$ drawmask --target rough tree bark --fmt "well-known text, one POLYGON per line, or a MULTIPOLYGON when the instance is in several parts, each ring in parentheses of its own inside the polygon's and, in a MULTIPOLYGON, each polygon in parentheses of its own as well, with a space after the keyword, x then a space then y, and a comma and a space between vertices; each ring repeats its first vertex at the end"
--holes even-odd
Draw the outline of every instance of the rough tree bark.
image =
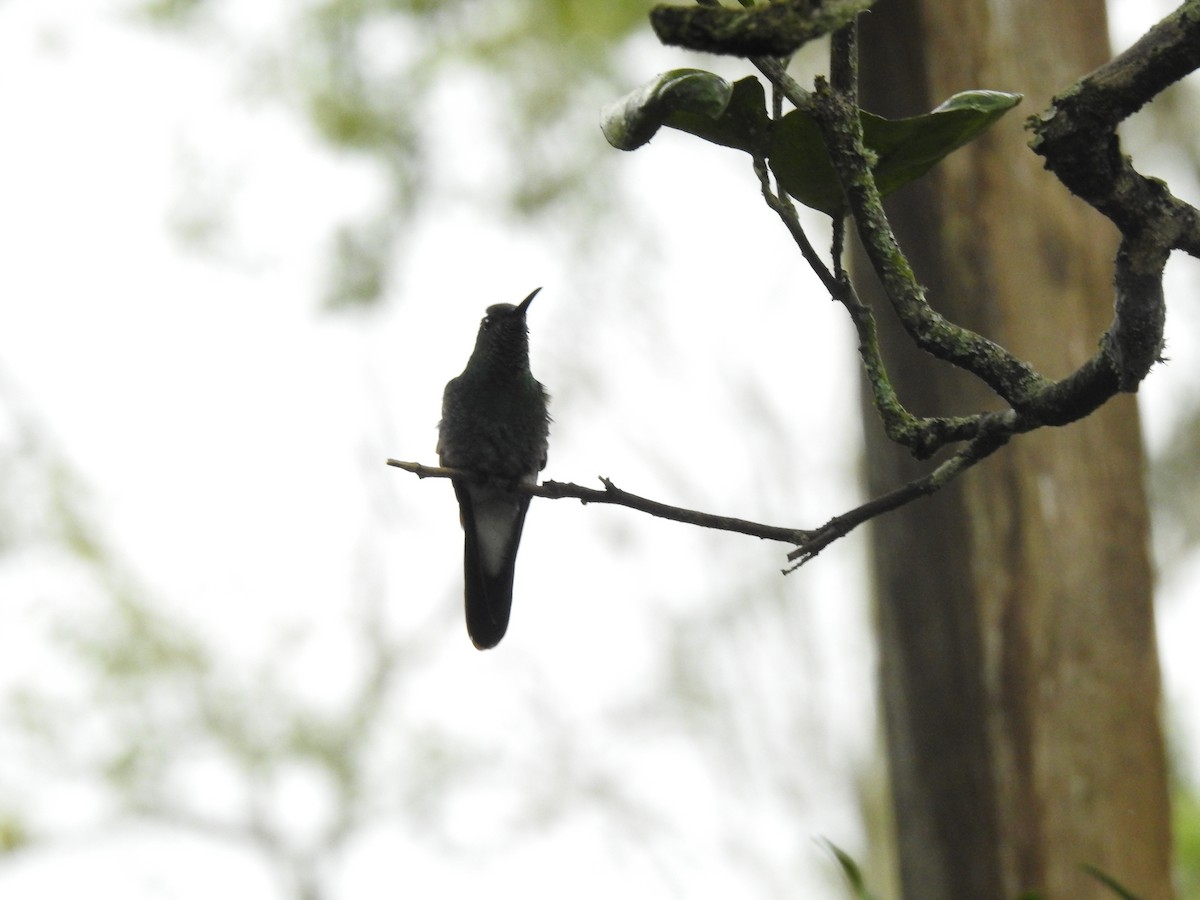
MULTIPOLYGON (((882 690, 905 896, 922 900, 1010 900, 1036 888, 1047 898, 1112 898, 1113 894, 1080 868, 1093 864, 1145 898, 1170 898, 1170 835, 1139 422, 1133 397, 1120 397, 1080 423, 1023 436, 940 494, 876 521, 873 534, 878 589, 882 690)), ((888 207, 903 246, 934 305, 954 320, 996 340, 1050 376, 1067 374, 1087 358, 1111 317, 1114 228, 1043 170, 1013 119, 947 159, 929 177, 898 193, 888 207)), ((884 0, 861 19, 862 105, 885 115, 916 115, 961 89, 984 88, 1024 92, 1027 114, 1045 109, 1051 95, 1108 58, 1103 0, 1057 4, 1023 0, 985 4, 971 0, 884 0)), ((980 408, 980 387, 959 372, 916 353, 876 295, 889 358, 901 397, 917 414, 950 414, 980 408)), ((871 493, 878 494, 926 469, 883 438, 874 412, 868 412, 871 493)), ((857 281, 865 297, 872 276, 858 264, 857 281)))

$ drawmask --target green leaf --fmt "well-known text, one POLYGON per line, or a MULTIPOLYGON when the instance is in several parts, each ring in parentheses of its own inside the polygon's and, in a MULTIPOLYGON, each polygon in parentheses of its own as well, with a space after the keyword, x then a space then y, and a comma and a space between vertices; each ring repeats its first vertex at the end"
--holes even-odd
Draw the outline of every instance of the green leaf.
POLYGON ((818 127, 811 116, 794 109, 782 117, 776 124, 770 137, 767 156, 771 169, 783 190, 805 205, 835 217, 840 216, 845 204, 844 197, 818 127))
POLYGON ((864 140, 879 156, 875 174, 881 190, 886 194, 924 174, 943 158, 976 138, 1022 99, 1020 94, 979 90, 956 94, 926 115, 907 119, 889 120, 863 113, 864 140))
MULTIPOLYGON (((991 91, 972 91, 957 94, 928 114, 909 118, 890 120, 865 112, 861 113, 865 144, 876 156, 874 171, 879 191, 885 196, 924 174, 945 156, 977 137, 1020 101, 1022 95, 991 91)), ((836 217, 844 212, 845 201, 815 122, 805 113, 795 109, 780 120, 771 134, 769 156, 771 167, 781 186, 801 203, 836 217)))
POLYGON ((618 100, 601 109, 601 129, 611 146, 621 150, 634 150, 648 142, 672 114, 716 120, 723 114, 733 95, 733 86, 724 79, 705 71, 693 69, 677 69, 662 74, 618 100))
POLYGON ((681 109, 672 112, 665 121, 666 126, 695 135, 713 143, 738 149, 753 155, 765 156, 768 136, 773 125, 766 112, 764 88, 757 78, 751 76, 733 83, 729 102, 718 116, 713 117, 681 109))
POLYGON ((877 900, 867 889, 864 877, 856 863, 851 856, 827 839, 821 838, 820 842, 831 852, 840 866, 852 890, 855 900, 877 900))
MULTIPOLYGON (((677 69, 662 74, 601 110, 601 127, 609 143, 620 150, 633 150, 647 143, 663 125, 698 136, 710 142, 767 158, 780 186, 799 202, 835 217, 844 214, 845 200, 815 121, 807 114, 796 109, 774 122, 767 115, 764 88, 756 77, 747 77, 732 84, 712 73, 695 69, 677 69)), ((1020 101, 1022 95, 982 90, 957 94, 926 115, 893 120, 861 112, 866 147, 875 155, 874 171, 878 187, 884 196, 924 174, 944 157, 975 138, 1020 101)))

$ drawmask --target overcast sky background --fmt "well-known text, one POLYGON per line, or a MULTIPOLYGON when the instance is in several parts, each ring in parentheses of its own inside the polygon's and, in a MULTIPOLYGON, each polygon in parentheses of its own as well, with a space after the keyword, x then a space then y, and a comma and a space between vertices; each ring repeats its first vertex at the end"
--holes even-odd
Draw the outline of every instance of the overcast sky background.
MULTIPOLYGON (((842 541, 797 575, 777 577, 786 548, 563 501, 535 503, 523 541, 512 626, 499 650, 477 654, 461 625, 461 536, 449 486, 385 468, 386 456, 432 462, 442 387, 465 363, 483 307, 544 288, 531 310, 533 369, 555 398, 548 478, 586 483, 601 475, 646 496, 761 521, 812 526, 853 504, 858 438, 854 334, 803 268, 739 158, 675 135, 621 159, 634 240, 653 233, 635 283, 577 283, 564 237, 502 226, 451 198, 406 238, 405 266, 386 305, 368 313, 331 314, 317 308, 330 225, 371 208, 382 182, 370 165, 323 150, 299 120, 268 104, 246 104, 229 57, 129 23, 112 0, 58 4, 13 0, 0 6, 0 111, 6 124, 0 185, 0 384, 40 422, 82 478, 110 541, 170 610, 248 671, 290 630, 303 635, 302 663, 287 670, 299 693, 336 705, 359 664, 347 628, 363 581, 382 586, 390 630, 438 634, 430 662, 406 698, 408 719, 493 745, 535 779, 559 748, 543 743, 536 710, 551 709, 598 770, 619 772, 647 808, 672 823, 666 851, 643 852, 585 814, 506 844, 513 798, 494 786, 444 812, 449 848, 399 822, 370 828, 330 875, 338 897, 455 897, 485 885, 495 897, 730 896, 841 896, 817 836, 863 851, 853 780, 871 756, 874 663, 867 632, 864 534, 842 541), (778 687, 778 666, 800 682, 808 721, 803 772, 760 735, 763 770, 715 779, 681 733, 622 734, 608 716, 659 674, 662 628, 702 601, 708 617, 759 580, 765 602, 789 605, 766 635, 740 631, 731 650, 701 664, 741 671, 769 722, 791 723, 798 694, 778 687), (172 232, 197 195, 218 198, 224 228, 202 253, 172 232), (750 889, 727 841, 730 829, 743 831, 765 874, 750 889), (747 288, 740 260, 762 258, 760 283, 747 288), (767 424, 747 441, 746 415, 767 424), (803 816, 777 795, 796 790, 803 816)), ((38 813, 69 838, 0 863, 0 897, 282 897, 268 867, 252 852, 150 823, 97 832, 104 810, 93 796, 62 794, 38 813)), ((0 684, 46 678, 45 607, 68 614, 89 595, 65 589, 34 561, 0 570, 0 684)), ((1195 635, 1200 633, 1200 565, 1194 560, 1163 583, 1160 630, 1166 681, 1182 734, 1200 735, 1195 635)), ((1154 372, 1142 393, 1151 447, 1169 431, 1171 407, 1190 393, 1200 361, 1195 313, 1171 307, 1170 366, 1154 372)), ((466 84, 446 88, 457 117, 432 123, 460 198, 488 169, 487 149, 458 125, 477 98, 466 84)), ((280 794, 281 813, 301 831, 323 814, 320 790, 301 780, 280 794)), ((254 2, 231 14, 248 33, 279 27, 281 3, 254 2)), ((1125 3, 1113 19, 1122 46, 1154 10, 1125 3)), ((674 65, 647 43, 629 84, 674 65)), ((197 771, 191 788, 220 808, 223 775, 197 771)), ((1175 292, 1195 293, 1196 266, 1172 261, 1175 292)))

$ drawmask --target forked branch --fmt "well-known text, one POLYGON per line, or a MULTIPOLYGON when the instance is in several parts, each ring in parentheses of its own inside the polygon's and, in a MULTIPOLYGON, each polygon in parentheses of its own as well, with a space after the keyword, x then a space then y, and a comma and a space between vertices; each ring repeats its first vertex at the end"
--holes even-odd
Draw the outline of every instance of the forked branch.
MULTIPOLYGON (((1165 311, 1161 273, 1173 249, 1200 256, 1200 211, 1172 195, 1163 182, 1140 175, 1120 150, 1116 126, 1164 89, 1200 66, 1200 0, 1188 0, 1127 51, 1056 96, 1051 110, 1029 120, 1033 148, 1067 187, 1113 221, 1123 234, 1114 266, 1115 316, 1092 358, 1063 379, 1049 379, 1002 346, 941 316, 931 305, 897 241, 884 210, 858 106, 855 18, 873 0, 786 0, 731 9, 713 0, 697 0, 697 8, 657 7, 651 18, 663 42, 745 57, 767 77, 775 91, 774 117, 781 117, 782 97, 811 117, 820 132, 850 218, 892 309, 915 344, 933 357, 952 363, 980 380, 1007 404, 1007 409, 939 417, 917 417, 907 410, 891 384, 879 347, 875 313, 856 293, 841 259, 845 220, 835 221, 831 265, 824 262, 805 233, 790 197, 773 181, 766 148, 757 143, 752 153, 761 192, 833 299, 844 305, 857 331, 860 354, 874 405, 887 435, 921 460, 955 444, 960 447, 924 476, 829 520, 816 529, 784 528, 677 507, 626 492, 602 477, 602 489, 550 481, 540 485, 515 484, 512 489, 535 496, 623 506, 665 519, 795 544, 787 559, 797 567, 867 520, 934 493, 1019 434, 1042 427, 1064 425, 1085 417, 1119 393, 1135 391, 1161 354, 1165 311), (785 57, 811 37, 832 32, 830 82, 820 78, 811 92, 787 75, 785 57)), ((389 459, 387 463, 423 477, 472 478, 472 473, 389 459)))

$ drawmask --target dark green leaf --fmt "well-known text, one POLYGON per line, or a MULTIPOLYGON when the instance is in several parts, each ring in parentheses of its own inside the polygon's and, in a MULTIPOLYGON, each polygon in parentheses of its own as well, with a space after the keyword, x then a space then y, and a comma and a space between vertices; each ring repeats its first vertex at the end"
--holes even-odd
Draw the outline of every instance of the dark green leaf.
POLYGON ((782 189, 803 204, 834 216, 840 215, 844 205, 844 197, 817 125, 810 116, 795 110, 782 117, 776 124, 769 141, 768 158, 772 170, 782 189))
POLYGON ((765 155, 768 135, 772 125, 766 111, 764 88, 756 77, 747 77, 734 83, 728 104, 717 117, 698 114, 686 109, 680 109, 670 114, 664 123, 670 127, 693 134, 713 143, 738 149, 754 155, 765 155))
POLYGON ((733 95, 733 85, 712 73, 694 69, 679 69, 664 73, 601 110, 601 128, 608 142, 617 149, 633 150, 647 143, 672 114, 683 114, 715 120, 722 116, 733 95))
MULTIPOLYGON (((803 204, 836 217, 844 212, 845 200, 817 126, 809 115, 796 109, 774 122, 767 115, 763 85, 751 76, 732 84, 704 70, 680 69, 664 73, 602 110, 601 127, 609 143, 620 150, 633 150, 647 143, 664 125, 696 135, 710 142, 766 157, 783 190, 803 204)), ((886 195, 921 176, 945 156, 977 137, 1020 100, 1022 95, 990 91, 974 91, 957 94, 931 112, 921 116, 892 120, 861 112, 865 144, 875 155, 874 173, 881 194, 886 195)))
MULTIPOLYGON (((975 138, 1020 101, 1022 95, 990 91, 973 91, 956 95, 928 114, 910 118, 891 120, 862 112, 865 145, 877 156, 874 171, 881 194, 886 195, 921 176, 947 155, 975 138)), ((844 208, 844 199, 815 122, 804 113, 794 109, 780 120, 771 136, 769 157, 772 169, 784 190, 804 204, 834 216, 840 215, 844 208)))
POLYGON ((955 95, 928 114, 912 118, 891 120, 863 113, 864 141, 879 157, 876 167, 876 177, 881 191, 886 194, 921 176, 943 158, 976 138, 1022 99, 1022 95, 992 91, 969 91, 955 95))

